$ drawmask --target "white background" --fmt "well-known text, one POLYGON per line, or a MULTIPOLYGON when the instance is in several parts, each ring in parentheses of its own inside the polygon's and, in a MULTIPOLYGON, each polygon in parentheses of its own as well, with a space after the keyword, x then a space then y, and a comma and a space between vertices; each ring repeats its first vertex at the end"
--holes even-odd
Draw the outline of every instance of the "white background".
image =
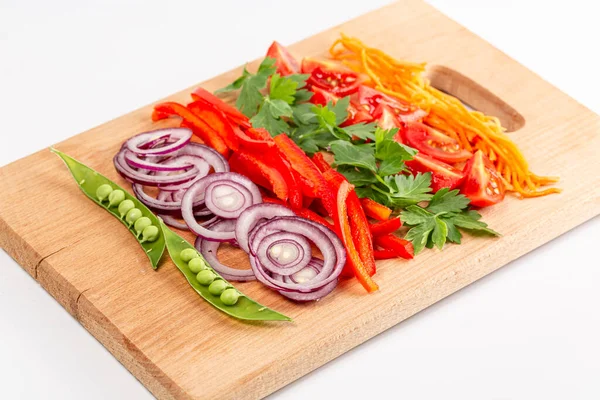
MULTIPOLYGON (((262 55, 272 40, 291 43, 387 3, 383 1, 196 1, 46 1, 0 0, 0 166, 262 55)), ((340 398, 469 399, 600 399, 600 289, 600 272, 597 251, 600 234, 600 221, 598 217, 366 343, 273 395, 272 399, 340 398)), ((0 398, 105 399, 147 399, 152 395, 5 253, 0 252, 0 398)), ((600 112, 598 42, 600 31, 594 1, 429 1, 435 6, 595 111, 600 112)))

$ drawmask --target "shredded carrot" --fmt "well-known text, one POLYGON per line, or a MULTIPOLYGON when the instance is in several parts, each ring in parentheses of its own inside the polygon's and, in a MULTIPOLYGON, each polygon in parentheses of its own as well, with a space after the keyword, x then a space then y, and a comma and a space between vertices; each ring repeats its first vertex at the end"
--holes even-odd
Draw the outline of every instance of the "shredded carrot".
POLYGON ((516 145, 505 133, 498 118, 467 109, 460 100, 433 87, 424 76, 425 64, 397 60, 380 50, 368 47, 359 40, 343 35, 330 48, 331 57, 340 61, 355 71, 368 75, 370 79, 367 84, 385 93, 417 106, 429 113, 424 119, 424 123, 458 140, 462 148, 471 151, 478 149, 483 151, 490 159, 502 176, 508 190, 515 192, 518 197, 537 197, 560 192, 559 188, 540 189, 540 187, 555 183, 560 178, 538 176, 530 171, 528 164, 523 155, 516 145))

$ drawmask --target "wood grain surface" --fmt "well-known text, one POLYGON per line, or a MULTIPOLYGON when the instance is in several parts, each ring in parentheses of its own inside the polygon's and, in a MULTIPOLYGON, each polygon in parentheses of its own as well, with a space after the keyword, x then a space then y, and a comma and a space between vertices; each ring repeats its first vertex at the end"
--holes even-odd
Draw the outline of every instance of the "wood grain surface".
MULTIPOLYGON (((295 56, 323 55, 342 30, 399 58, 428 62, 440 71, 456 71, 481 86, 471 91, 466 84, 458 86, 466 98, 500 113, 514 123, 511 136, 524 152, 534 173, 561 176, 562 194, 521 201, 513 197, 483 212, 485 220, 504 236, 498 239, 466 237, 462 246, 450 245, 442 252, 426 250, 413 261, 394 260, 379 262, 376 279, 382 290, 369 296, 355 280, 342 282, 333 294, 318 302, 298 306, 255 282, 239 284, 241 290, 262 303, 294 318, 294 323, 244 323, 227 317, 202 301, 167 257, 156 273, 130 233, 82 194, 58 157, 45 150, 0 168, 0 245, 125 365, 158 398, 253 399, 263 397, 456 291, 600 213, 600 118, 495 48, 424 3, 414 0, 396 3, 290 46, 295 56)), ((128 188, 113 168, 111 159, 125 139, 144 130, 175 123, 170 121, 152 125, 150 105, 55 145, 60 149, 128 188)), ((210 91, 225 85, 240 73, 241 67, 201 84, 210 91)), ((190 88, 168 98, 185 103, 190 88)), ((243 255, 230 253, 227 258, 241 262, 243 255)), ((453 85, 442 77, 439 85, 453 85)))

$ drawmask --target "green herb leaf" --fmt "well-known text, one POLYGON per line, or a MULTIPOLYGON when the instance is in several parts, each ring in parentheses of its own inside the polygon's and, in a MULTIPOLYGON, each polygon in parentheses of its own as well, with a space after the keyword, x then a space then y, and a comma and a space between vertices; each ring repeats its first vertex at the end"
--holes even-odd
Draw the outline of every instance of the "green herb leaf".
POLYGON ((282 77, 277 72, 271 76, 270 89, 269 96, 272 101, 277 100, 285 102, 289 105, 295 103, 295 95, 298 84, 299 83, 287 77, 282 77))
POLYGON ((343 128, 344 132, 351 138, 354 136, 358 137, 361 140, 365 140, 369 139, 370 140, 375 141, 375 133, 376 123, 361 123, 352 125, 343 128))
POLYGON ((216 92, 224 92, 241 88, 239 96, 236 102, 236 107, 247 116, 251 117, 256 114, 258 109, 262 102, 263 98, 261 90, 265 89, 268 79, 276 70, 275 59, 267 57, 262 61, 256 74, 250 74, 245 67, 241 77, 237 79, 230 85, 216 92))
POLYGON ((363 186, 372 184, 378 182, 378 181, 374 174, 370 170, 356 167, 343 165, 338 168, 338 172, 342 173, 348 180, 351 183, 356 186, 363 186))
POLYGON ((367 144, 361 145, 355 145, 349 142, 342 140, 337 140, 330 144, 331 151, 334 153, 336 165, 349 165, 362 168, 366 168, 376 173, 377 167, 375 158, 373 154, 372 145, 367 144))
POLYGON ((442 188, 436 193, 435 193, 426 209, 434 214, 445 213, 457 213, 466 208, 469 204, 469 200, 466 196, 459 194, 459 190, 456 189, 451 191, 447 188, 442 188))

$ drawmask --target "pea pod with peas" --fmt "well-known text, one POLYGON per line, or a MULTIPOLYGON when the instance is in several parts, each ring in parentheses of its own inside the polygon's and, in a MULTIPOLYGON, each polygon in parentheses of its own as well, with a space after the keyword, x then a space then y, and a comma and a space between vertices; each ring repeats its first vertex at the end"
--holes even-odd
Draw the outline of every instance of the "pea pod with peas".
POLYGON ((291 321, 290 318, 258 303, 239 292, 233 285, 221 277, 204 259, 192 245, 170 229, 161 221, 161 227, 165 237, 167 248, 171 258, 177 267, 183 274, 197 293, 216 308, 233 317, 244 320, 267 321, 291 321))
POLYGON ((65 163, 77 183, 86 196, 103 208, 124 224, 135 237, 147 255, 154 269, 156 269, 165 248, 165 238, 160 229, 160 221, 145 205, 114 182, 64 153, 52 148, 51 151, 58 155, 65 163))

